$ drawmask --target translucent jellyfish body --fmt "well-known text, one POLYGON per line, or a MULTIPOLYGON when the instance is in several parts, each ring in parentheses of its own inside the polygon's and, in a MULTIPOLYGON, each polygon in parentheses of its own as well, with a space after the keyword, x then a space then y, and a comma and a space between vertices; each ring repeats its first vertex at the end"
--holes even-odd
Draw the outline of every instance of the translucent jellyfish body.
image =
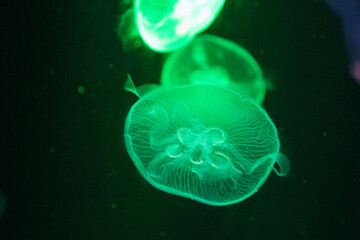
POLYGON ((249 52, 235 43, 212 35, 201 35, 196 37, 193 41, 183 48, 169 55, 163 68, 161 79, 161 84, 165 86, 175 86, 193 84, 210 84, 231 89, 245 95, 251 96, 257 103, 261 105, 264 99, 266 91, 266 87, 260 67, 256 61, 249 52))
POLYGON ((289 170, 289 163, 286 157, 279 152, 279 141, 276 128, 265 111, 249 97, 245 97, 231 90, 213 86, 190 85, 170 88, 158 88, 147 93, 133 105, 126 119, 125 130, 125 140, 127 151, 139 171, 148 182, 159 189, 172 194, 189 198, 209 205, 222 206, 239 202, 247 198, 257 191, 266 180, 271 171, 275 170, 278 175, 286 175, 289 170), (273 169, 276 162, 280 167, 280 171, 273 169))
POLYGON ((141 36, 145 43, 151 48, 156 51, 164 52, 174 50, 183 46, 186 44, 198 33, 205 30, 215 19, 224 4, 225 0, 135 0, 135 8, 137 25, 141 36))

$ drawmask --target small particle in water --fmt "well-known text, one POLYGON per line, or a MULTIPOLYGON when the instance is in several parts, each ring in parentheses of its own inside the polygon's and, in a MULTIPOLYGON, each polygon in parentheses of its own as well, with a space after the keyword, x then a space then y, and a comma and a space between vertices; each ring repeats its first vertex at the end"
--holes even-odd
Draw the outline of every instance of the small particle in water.
POLYGON ((301 182, 304 184, 308 183, 307 182, 307 180, 305 179, 301 182))
POLYGON ((255 217, 250 217, 249 220, 251 223, 255 222, 255 217))
POLYGON ((113 69, 114 65, 111 63, 110 65, 109 63, 109 68, 112 69, 113 69))
POLYGON ((112 204, 111 202, 111 206, 113 209, 117 207, 117 203, 113 202, 112 204))
POLYGON ((161 236, 159 237, 165 237, 166 233, 165 235, 165 232, 161 231, 159 235, 161 236))
POLYGON ((50 153, 53 154, 55 153, 55 151, 54 147, 51 147, 50 149, 50 153))
POLYGON ((111 170, 108 174, 109 177, 116 177, 118 174, 116 170, 111 170))
POLYGON ((49 71, 50 75, 54 75, 54 69, 50 69, 49 71))
POLYGON ((78 89, 78 93, 80 94, 84 94, 85 90, 86 89, 82 86, 79 86, 78 89))
POLYGON ((326 136, 327 136, 327 132, 324 132, 323 135, 326 136))

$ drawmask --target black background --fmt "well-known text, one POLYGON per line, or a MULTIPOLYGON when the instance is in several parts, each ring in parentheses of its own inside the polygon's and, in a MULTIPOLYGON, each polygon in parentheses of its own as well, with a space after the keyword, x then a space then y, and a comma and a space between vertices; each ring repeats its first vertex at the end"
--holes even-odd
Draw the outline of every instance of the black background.
POLYGON ((0 189, 6 201, 6 211, 0 222, 0 239, 279 239, 355 239, 360 236, 359 224, 360 162, 360 86, 349 76, 349 64, 341 22, 322 1, 268 0, 227 1, 216 21, 206 32, 232 40, 248 49, 261 66, 268 81, 274 88, 267 93, 264 106, 279 130, 283 150, 292 161, 292 171, 290 177, 282 178, 272 174, 258 193, 241 203, 224 207, 214 207, 162 192, 151 186, 140 175, 127 154, 123 138, 123 127, 126 114, 137 98, 122 89, 128 72, 137 85, 158 82, 164 60, 164 54, 155 53, 144 47, 125 52, 116 30, 120 15, 126 11, 126 2, 93 0, 55 1, 14 1, 3 9, 1 25, 1 131, 2 142, 0 189), (84 85, 85 93, 79 95, 77 88, 84 85))

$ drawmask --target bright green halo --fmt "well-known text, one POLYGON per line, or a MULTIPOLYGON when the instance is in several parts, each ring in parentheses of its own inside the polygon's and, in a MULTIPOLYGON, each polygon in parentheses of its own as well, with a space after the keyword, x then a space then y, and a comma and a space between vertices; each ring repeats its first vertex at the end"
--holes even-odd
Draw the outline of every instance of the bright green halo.
POLYGON ((220 11, 226 0, 135 0, 135 13, 137 25, 141 36, 144 41, 153 51, 166 52, 175 50, 187 44, 195 35, 204 30, 212 23, 220 11))

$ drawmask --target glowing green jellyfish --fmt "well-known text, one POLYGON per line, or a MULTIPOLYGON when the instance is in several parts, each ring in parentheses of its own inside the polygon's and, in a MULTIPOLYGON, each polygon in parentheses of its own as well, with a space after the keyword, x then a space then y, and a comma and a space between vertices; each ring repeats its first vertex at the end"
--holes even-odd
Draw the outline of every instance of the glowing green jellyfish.
POLYGON ((228 205, 242 201, 256 192, 266 180, 272 170, 282 177, 289 172, 289 160, 278 151, 280 146, 276 128, 265 111, 249 97, 244 97, 238 93, 228 89, 207 85, 191 85, 168 88, 145 88, 149 91, 137 92, 132 83, 128 83, 126 88, 141 97, 132 107, 126 119, 125 128, 125 140, 127 151, 139 171, 148 182, 159 189, 172 194, 189 198, 206 204, 218 206, 228 205), (280 166, 280 172, 274 168, 275 162, 280 166))
POLYGON ((264 99, 266 91, 266 87, 260 66, 249 52, 235 43, 228 40, 211 35, 200 35, 195 38, 185 47, 169 55, 163 68, 161 79, 161 84, 165 86, 175 86, 191 84, 210 84, 231 89, 241 93, 252 97, 257 103, 261 105, 264 99))
POLYGON ((141 36, 146 44, 155 51, 165 52, 174 50, 183 46, 189 42, 195 35, 204 30, 213 22, 224 4, 225 0, 135 0, 135 7, 136 21, 141 36))

